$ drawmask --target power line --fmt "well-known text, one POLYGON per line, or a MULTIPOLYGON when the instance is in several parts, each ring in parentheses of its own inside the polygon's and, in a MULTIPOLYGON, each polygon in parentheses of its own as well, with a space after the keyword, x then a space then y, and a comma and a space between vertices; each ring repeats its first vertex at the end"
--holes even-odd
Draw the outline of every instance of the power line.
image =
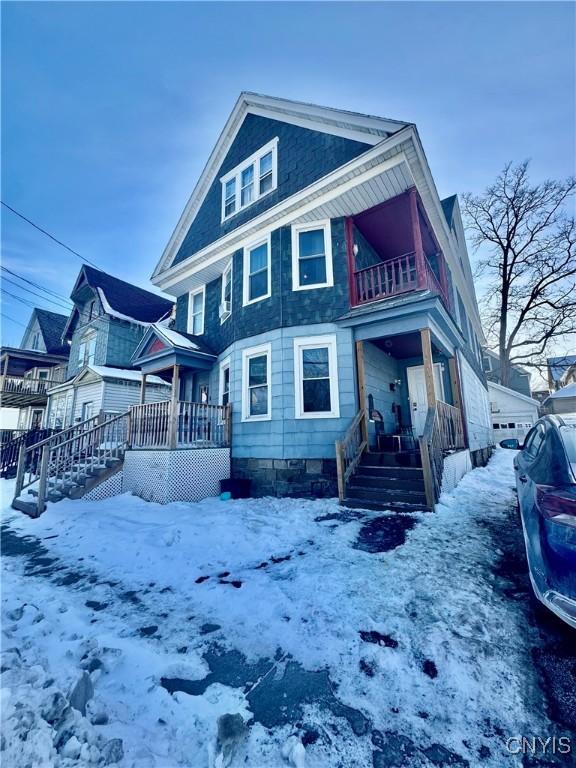
POLYGON ((43 300, 53 304, 58 307, 67 311, 71 311, 72 305, 68 306, 59 300, 53 299, 36 292, 31 289, 21 285, 7 277, 3 277, 1 282, 6 282, 13 285, 19 289, 27 292, 42 299, 43 300))
MULTIPOLYGON (((37 308, 36 305, 28 300, 11 293, 3 289, 2 292, 3 293, 20 302, 26 306, 33 309, 37 308)), ((48 309, 43 307, 39 307, 42 309, 48 309)))
POLYGON ((98 268, 96 264, 83 256, 62 242, 19 212, 3 201, 0 200, 1 205, 2 205, 23 220, 52 240, 86 263, 90 264, 96 268, 98 268))
POLYGON ((69 297, 65 296, 50 289, 46 288, 39 284, 4 266, 5 265, 0 265, 2 270, 27 283, 51 295, 64 300, 71 303, 69 297))
POLYGON ((19 325, 27 329, 27 325, 6 314, 2 312, 1 311, 0 315, 6 319, 19 325))

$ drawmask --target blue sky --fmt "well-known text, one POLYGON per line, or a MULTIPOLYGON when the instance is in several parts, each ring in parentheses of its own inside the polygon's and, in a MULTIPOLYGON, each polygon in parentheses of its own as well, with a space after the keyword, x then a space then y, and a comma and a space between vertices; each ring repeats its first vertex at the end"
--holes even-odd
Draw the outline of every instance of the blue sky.
MULTIPOLYGON (((145 286, 240 90, 249 90, 416 122, 441 196, 484 189, 506 161, 532 158, 534 178, 565 177, 575 169, 575 7, 568 3, 232 3, 79 3, 2 3, 2 199, 109 272, 145 286)), ((3 264, 58 292, 68 295, 82 263, 9 213, 2 212, 3 264)), ((30 309, 6 296, 1 312, 25 324, 30 309)), ((18 344, 24 328, 2 317, 2 343, 18 344)))

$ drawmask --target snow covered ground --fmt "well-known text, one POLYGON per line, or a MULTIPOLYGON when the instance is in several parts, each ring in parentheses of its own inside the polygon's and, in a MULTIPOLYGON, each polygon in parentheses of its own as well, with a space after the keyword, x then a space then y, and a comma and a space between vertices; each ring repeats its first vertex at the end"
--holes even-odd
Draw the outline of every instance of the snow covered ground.
POLYGON ((148 768, 219 766, 217 721, 224 714, 240 714, 246 725, 230 764, 269 768, 291 764, 313 766, 520 766, 522 760, 505 752, 505 739, 522 734, 551 734, 530 656, 529 634, 522 605, 508 599, 496 574, 502 553, 494 536, 514 505, 512 452, 498 449, 488 467, 468 474, 453 493, 444 497, 436 514, 392 515, 342 510, 335 500, 266 499, 157 505, 126 495, 99 502, 65 501, 51 505, 38 521, 9 509, 11 481, 0 481, 3 494, 2 625, 2 759, 10 767, 115 764, 148 768), (84 714, 67 705, 72 696, 84 714))

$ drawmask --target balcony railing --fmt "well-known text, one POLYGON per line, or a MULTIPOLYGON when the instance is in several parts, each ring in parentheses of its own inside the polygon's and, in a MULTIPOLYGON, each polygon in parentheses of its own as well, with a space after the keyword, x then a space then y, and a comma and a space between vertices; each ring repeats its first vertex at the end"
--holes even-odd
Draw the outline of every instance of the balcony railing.
POLYGON ((172 448, 229 447, 231 434, 231 407, 181 401, 174 403, 170 401, 159 402, 132 406, 130 410, 130 426, 129 443, 132 448, 172 448))
POLYGON ((426 288, 441 296, 445 304, 449 307, 448 297, 428 260, 425 257, 423 267, 419 267, 416 252, 409 252, 398 257, 378 263, 369 267, 355 272, 353 278, 353 290, 352 305, 360 305, 397 295, 426 288))

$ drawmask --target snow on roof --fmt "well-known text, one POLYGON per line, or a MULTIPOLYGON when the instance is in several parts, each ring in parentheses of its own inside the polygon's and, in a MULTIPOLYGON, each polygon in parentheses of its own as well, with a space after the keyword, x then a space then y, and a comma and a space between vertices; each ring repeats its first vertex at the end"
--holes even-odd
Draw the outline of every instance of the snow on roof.
POLYGON ((185 348, 200 350, 199 345, 195 343, 190 339, 178 332, 168 328, 162 323, 155 323, 154 328, 159 334, 163 336, 173 345, 185 348))
POLYGON ((576 397, 576 382, 568 385, 550 394, 550 398, 557 398, 555 399, 565 398, 576 397))
MULTIPOLYGON (((104 366, 91 365, 86 368, 103 378, 111 378, 141 382, 142 378, 142 373, 136 370, 115 368, 104 366)), ((147 376, 146 383, 159 384, 169 387, 170 384, 157 376, 147 376)))

